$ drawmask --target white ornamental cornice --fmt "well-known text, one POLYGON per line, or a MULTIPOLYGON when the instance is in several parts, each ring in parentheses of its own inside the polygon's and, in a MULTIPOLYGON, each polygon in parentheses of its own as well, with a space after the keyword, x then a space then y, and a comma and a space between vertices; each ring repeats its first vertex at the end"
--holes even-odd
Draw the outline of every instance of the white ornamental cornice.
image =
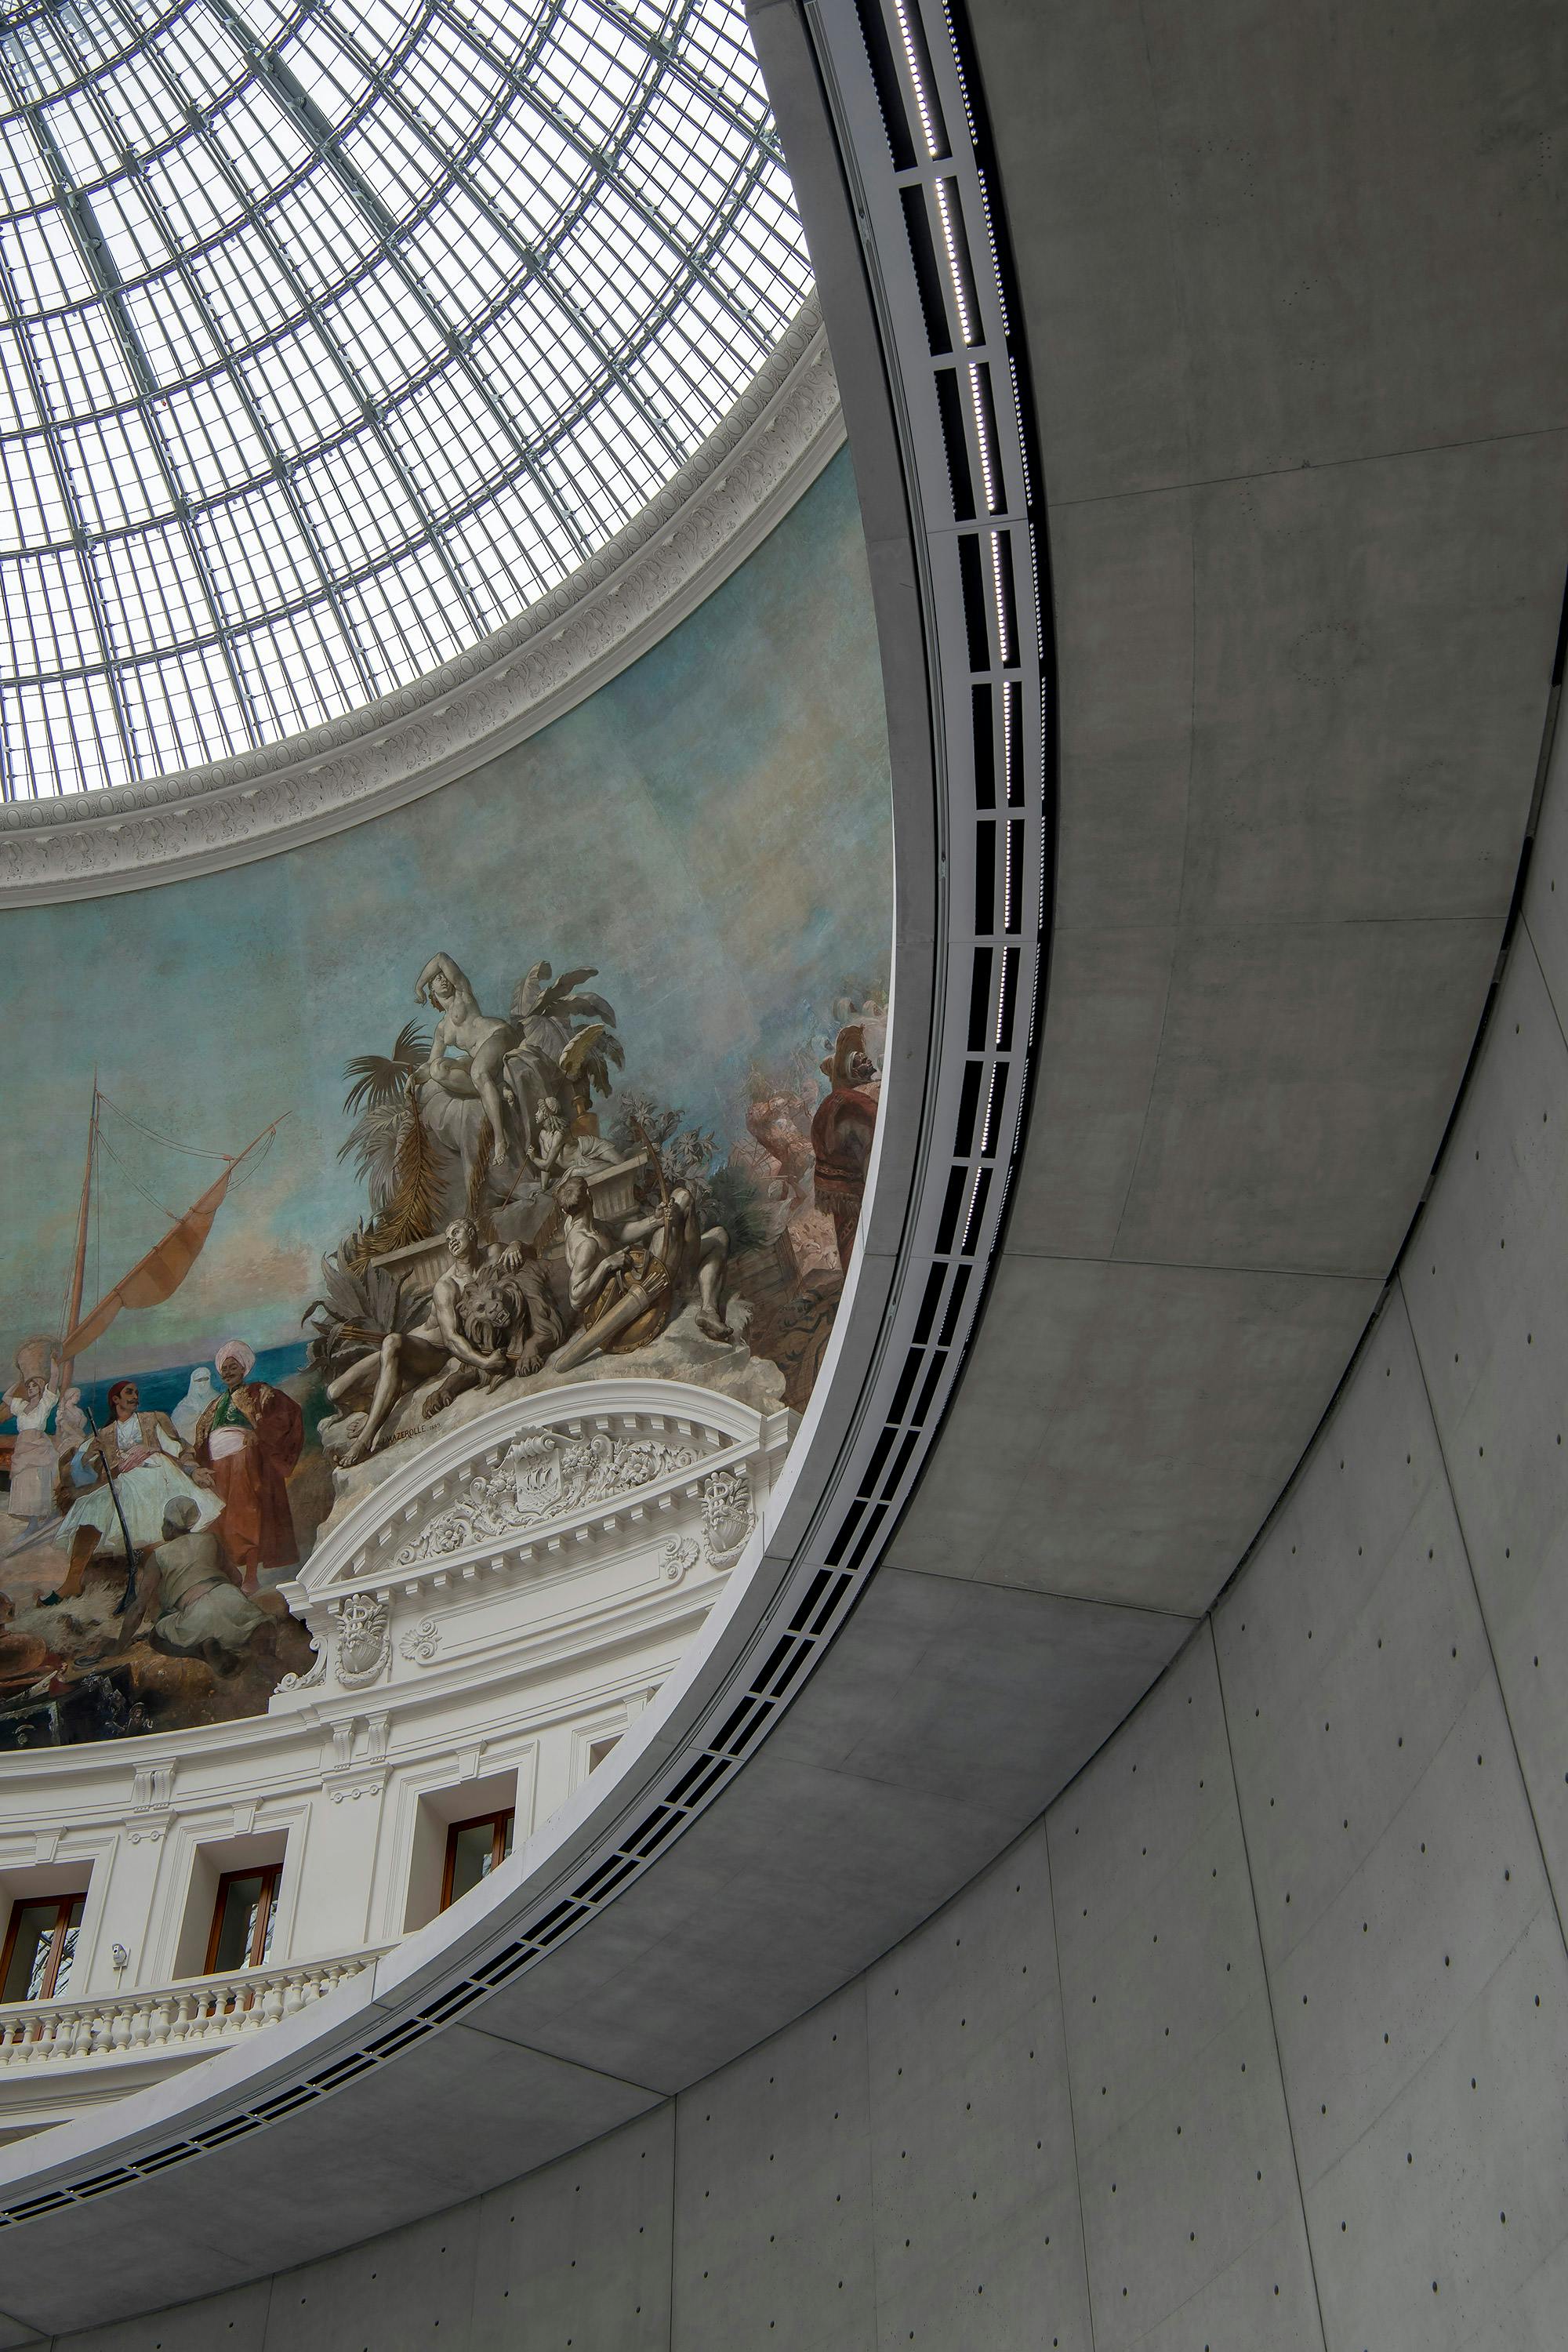
POLYGON ((311 731, 206 768, 88 793, 0 806, 0 908, 58 902, 141 888, 247 862, 353 826, 442 786, 540 730, 638 657, 688 614, 755 549, 819 474, 844 439, 837 386, 814 295, 720 427, 643 512, 567 581, 515 621, 414 685, 311 731))

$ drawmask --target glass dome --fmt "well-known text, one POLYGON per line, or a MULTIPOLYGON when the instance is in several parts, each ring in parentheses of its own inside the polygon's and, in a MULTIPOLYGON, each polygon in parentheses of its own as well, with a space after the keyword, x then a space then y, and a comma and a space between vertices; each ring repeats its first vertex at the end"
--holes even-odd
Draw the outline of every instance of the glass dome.
POLYGON ((803 242, 738 0, 48 0, 0 9, 0 415, 7 497, 0 505, 0 785, 8 799, 82 790, 196 765, 285 737, 410 682, 517 614, 633 518, 700 443, 773 347, 810 285, 803 242))

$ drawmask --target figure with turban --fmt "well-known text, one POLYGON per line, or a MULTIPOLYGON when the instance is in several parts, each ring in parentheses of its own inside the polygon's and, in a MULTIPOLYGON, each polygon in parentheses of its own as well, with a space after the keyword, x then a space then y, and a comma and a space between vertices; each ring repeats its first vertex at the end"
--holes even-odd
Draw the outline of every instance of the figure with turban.
POLYGON ((299 1558, 286 1482, 299 1461, 303 1441, 303 1416, 300 1404, 279 1389, 249 1377, 255 1366, 255 1351, 240 1339, 221 1341, 214 1362, 222 1391, 200 1414, 192 1450, 209 1474, 224 1514, 216 1531, 226 1561, 242 1577, 244 1591, 255 1591, 261 1570, 291 1568, 299 1558))

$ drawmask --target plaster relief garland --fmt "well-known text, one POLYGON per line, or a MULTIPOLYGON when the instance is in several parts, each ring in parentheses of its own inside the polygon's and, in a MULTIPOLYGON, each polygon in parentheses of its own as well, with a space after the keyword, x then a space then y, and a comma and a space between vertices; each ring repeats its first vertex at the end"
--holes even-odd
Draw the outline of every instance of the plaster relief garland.
POLYGON ((653 645, 748 555, 818 474, 843 439, 836 383, 814 295, 717 431, 639 516, 567 581, 519 618, 414 686, 310 732, 205 769, 88 793, 0 805, 0 906, 49 903, 130 889, 223 868, 343 829, 428 792, 535 732, 653 645))
POLYGON ((395 1566, 402 1570, 479 1542, 504 1539, 574 1511, 611 1500, 691 1466, 697 1458, 694 1449, 640 1437, 616 1441, 603 1433, 577 1440, 546 1428, 514 1440, 492 1475, 471 1479, 466 1497, 437 1515, 396 1556, 395 1566))

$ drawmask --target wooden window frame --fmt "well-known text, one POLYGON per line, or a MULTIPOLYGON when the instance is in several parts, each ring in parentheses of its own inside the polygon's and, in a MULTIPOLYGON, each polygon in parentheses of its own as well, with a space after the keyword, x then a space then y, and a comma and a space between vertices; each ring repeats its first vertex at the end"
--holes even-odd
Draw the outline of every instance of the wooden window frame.
POLYGON ((49 1954, 45 1966, 43 1987, 37 1994, 21 1998, 40 2000, 55 1999, 61 1961, 65 1952, 65 1941, 72 1925, 71 1913, 78 1904, 85 1906, 85 1889, 78 1889, 57 1898, 20 1896, 13 1901, 5 1935, 0 1949, 0 1988, 4 1987, 13 1965, 23 1912, 38 1908, 52 1899, 57 1903, 56 1923, 51 1935, 49 1954))
POLYGON ((448 1825, 443 1871, 441 1896, 437 1912, 444 1912, 452 1904, 458 1840, 462 1832, 488 1824, 492 1827, 491 1871, 505 1858, 507 1832, 515 1817, 515 1805, 453 1822, 448 1825))
POLYGON ((269 1932, 276 1912, 282 1864, 279 1862, 238 1868, 220 1874, 215 1900, 204 1974, 210 1976, 216 1973, 217 1952, 223 1927, 228 1889, 238 1881, 259 1878, 263 1885, 247 1956, 238 1966, 247 1969, 263 1965, 269 1932))

